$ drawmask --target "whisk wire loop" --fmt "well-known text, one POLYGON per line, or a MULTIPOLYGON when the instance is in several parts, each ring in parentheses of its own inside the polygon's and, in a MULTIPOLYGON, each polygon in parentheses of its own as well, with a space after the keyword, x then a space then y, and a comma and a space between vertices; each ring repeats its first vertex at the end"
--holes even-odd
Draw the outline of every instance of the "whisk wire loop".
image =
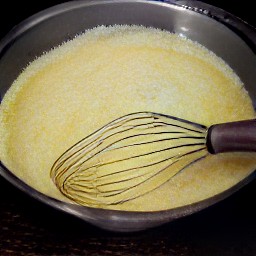
POLYGON ((207 127, 174 117, 150 112, 140 112, 124 116, 111 122, 94 133, 86 137, 73 146, 60 156, 54 164, 51 170, 51 175, 52 179, 63 194, 79 204, 90 206, 98 206, 116 204, 122 203, 136 198, 157 188, 162 185, 175 176, 192 163, 208 154, 206 147, 206 137, 207 127))

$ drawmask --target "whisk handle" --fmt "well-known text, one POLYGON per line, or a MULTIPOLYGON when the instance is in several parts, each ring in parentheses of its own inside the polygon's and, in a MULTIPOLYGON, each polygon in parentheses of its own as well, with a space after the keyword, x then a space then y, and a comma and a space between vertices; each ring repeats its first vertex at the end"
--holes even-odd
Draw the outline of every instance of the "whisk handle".
POLYGON ((234 122, 219 124, 214 125, 209 127, 207 137, 207 145, 209 153, 215 154, 223 152, 246 151, 256 152, 256 119, 252 120, 249 120, 234 122))

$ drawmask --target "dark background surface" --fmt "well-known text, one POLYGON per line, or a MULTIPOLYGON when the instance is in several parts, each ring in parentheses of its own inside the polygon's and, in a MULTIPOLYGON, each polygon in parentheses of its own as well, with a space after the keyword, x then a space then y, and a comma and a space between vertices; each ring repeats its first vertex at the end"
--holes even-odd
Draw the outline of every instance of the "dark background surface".
MULTIPOLYGON (((0 177, 0 255, 121 255, 137 255, 204 256, 256 256, 256 211, 255 207, 256 195, 256 181, 252 182, 227 199, 201 212, 157 228, 137 233, 125 234, 113 233, 101 230, 77 219, 62 213, 39 202, 15 188, 6 181, 0 177)), ((20 1, 15 4, 11 1, 1 5, 0 34, 1 38, 15 25, 32 14, 63 1, 44 1, 20 1)), ((233 13, 256 27, 256 20, 249 4, 239 1, 215 1, 206 1, 207 2, 233 13)))

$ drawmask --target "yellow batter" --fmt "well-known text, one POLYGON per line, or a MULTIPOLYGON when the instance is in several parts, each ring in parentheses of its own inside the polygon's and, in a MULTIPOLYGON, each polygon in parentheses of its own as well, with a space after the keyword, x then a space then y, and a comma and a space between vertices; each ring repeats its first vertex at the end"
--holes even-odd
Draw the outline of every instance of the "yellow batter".
MULTIPOLYGON (((254 118, 255 114, 251 101, 239 78, 223 61, 205 48, 194 42, 171 33, 155 29, 136 26, 119 26, 107 27, 101 26, 88 31, 83 34, 38 58, 23 71, 6 94, 1 105, 0 114, 0 159, 15 175, 37 190, 50 196, 61 200, 68 201, 58 190, 50 179, 50 169, 55 160, 67 149, 75 143, 114 119, 129 113, 141 111, 149 111, 168 114, 203 124, 208 126, 215 123, 254 118)), ((158 189, 140 198, 112 207, 116 209, 147 211, 162 210, 193 203, 212 196, 229 188, 247 176, 255 169, 256 159, 253 153, 235 153, 210 156, 192 166, 158 189)))

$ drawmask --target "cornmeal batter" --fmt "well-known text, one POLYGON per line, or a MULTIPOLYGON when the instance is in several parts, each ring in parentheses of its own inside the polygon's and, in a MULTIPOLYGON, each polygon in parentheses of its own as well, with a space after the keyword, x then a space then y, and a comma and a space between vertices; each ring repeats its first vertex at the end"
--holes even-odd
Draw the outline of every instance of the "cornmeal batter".
MULTIPOLYGON (((50 51, 29 64, 16 80, 6 94, 1 105, 0 118, 0 158, 3 164, 18 177, 35 189, 52 197, 65 201, 70 201, 60 193, 50 178, 50 169, 57 158, 72 145, 109 122, 121 116, 137 111, 150 111, 172 115, 208 126, 215 123, 255 118, 255 114, 252 103, 239 78, 224 61, 199 44, 174 34, 156 29, 139 26, 117 26, 110 27, 99 26, 50 51)), ((196 163, 156 190, 132 201, 110 207, 117 209, 143 211, 153 211, 173 208, 202 200, 226 190, 246 177, 255 169, 256 159, 254 153, 227 153, 229 154, 211 155, 196 163)))

